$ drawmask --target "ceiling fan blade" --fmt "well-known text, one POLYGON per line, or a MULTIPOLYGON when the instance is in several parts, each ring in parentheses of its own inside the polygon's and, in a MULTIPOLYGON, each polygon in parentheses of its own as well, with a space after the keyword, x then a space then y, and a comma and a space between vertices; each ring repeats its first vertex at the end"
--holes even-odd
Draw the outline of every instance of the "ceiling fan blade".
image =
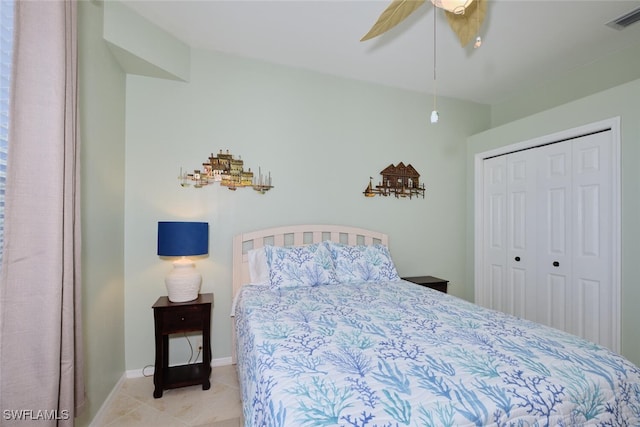
POLYGON ((401 22, 406 18, 425 2, 425 0, 394 0, 380 16, 376 22, 366 35, 359 41, 364 41, 375 37, 391 29, 401 22))
POLYGON ((480 27, 485 19, 488 0, 476 0, 467 7, 464 14, 456 14, 446 11, 445 12, 446 17, 451 28, 458 38, 463 47, 467 45, 479 32, 480 27))

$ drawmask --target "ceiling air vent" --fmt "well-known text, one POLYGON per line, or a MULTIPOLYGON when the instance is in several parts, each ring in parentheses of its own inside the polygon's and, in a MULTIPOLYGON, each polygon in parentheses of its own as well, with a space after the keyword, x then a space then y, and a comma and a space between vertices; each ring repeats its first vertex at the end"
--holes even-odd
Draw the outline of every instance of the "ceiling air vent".
POLYGON ((617 30, 621 30, 639 21, 640 21, 640 8, 638 8, 626 14, 607 23, 606 25, 617 30))

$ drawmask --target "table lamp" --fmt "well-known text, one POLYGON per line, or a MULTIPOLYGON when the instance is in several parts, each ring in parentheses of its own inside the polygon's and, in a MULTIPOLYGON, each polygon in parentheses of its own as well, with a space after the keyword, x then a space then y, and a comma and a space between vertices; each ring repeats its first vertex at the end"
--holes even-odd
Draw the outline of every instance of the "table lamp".
POLYGON ((165 283, 168 293, 168 297, 171 302, 183 302, 195 300, 198 296, 202 279, 201 275, 195 268, 194 262, 186 257, 208 254, 208 245, 209 227, 207 222, 185 222, 159 221, 158 225, 157 242, 157 255, 164 257, 182 257, 173 262, 173 269, 165 278, 165 283))

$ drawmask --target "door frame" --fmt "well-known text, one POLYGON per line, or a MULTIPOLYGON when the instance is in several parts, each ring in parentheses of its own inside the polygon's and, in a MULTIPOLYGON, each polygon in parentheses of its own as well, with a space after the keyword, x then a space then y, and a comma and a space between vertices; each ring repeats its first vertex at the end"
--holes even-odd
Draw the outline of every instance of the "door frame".
POLYGON ((617 314, 613 322, 614 334, 613 342, 614 346, 613 350, 619 353, 621 342, 621 196, 620 116, 600 121, 508 145, 478 153, 474 157, 474 301, 482 306, 482 290, 479 285, 483 283, 483 274, 482 263, 485 240, 484 231, 484 160, 488 158, 537 147, 579 137, 596 132, 610 130, 612 134, 612 209, 612 269, 613 283, 612 292, 613 308, 617 314))

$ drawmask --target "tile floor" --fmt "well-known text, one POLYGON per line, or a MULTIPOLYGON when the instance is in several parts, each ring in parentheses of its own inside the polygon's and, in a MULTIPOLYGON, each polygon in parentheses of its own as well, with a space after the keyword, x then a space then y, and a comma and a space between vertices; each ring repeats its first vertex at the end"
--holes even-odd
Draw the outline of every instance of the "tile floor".
POLYGON ((94 420, 91 426, 100 427, 188 427, 241 427, 241 403, 235 365, 213 367, 211 377, 211 389, 204 391, 201 386, 195 386, 164 390, 162 398, 153 399, 153 377, 147 377, 126 379, 113 399, 110 407, 104 409, 99 420, 94 420))

